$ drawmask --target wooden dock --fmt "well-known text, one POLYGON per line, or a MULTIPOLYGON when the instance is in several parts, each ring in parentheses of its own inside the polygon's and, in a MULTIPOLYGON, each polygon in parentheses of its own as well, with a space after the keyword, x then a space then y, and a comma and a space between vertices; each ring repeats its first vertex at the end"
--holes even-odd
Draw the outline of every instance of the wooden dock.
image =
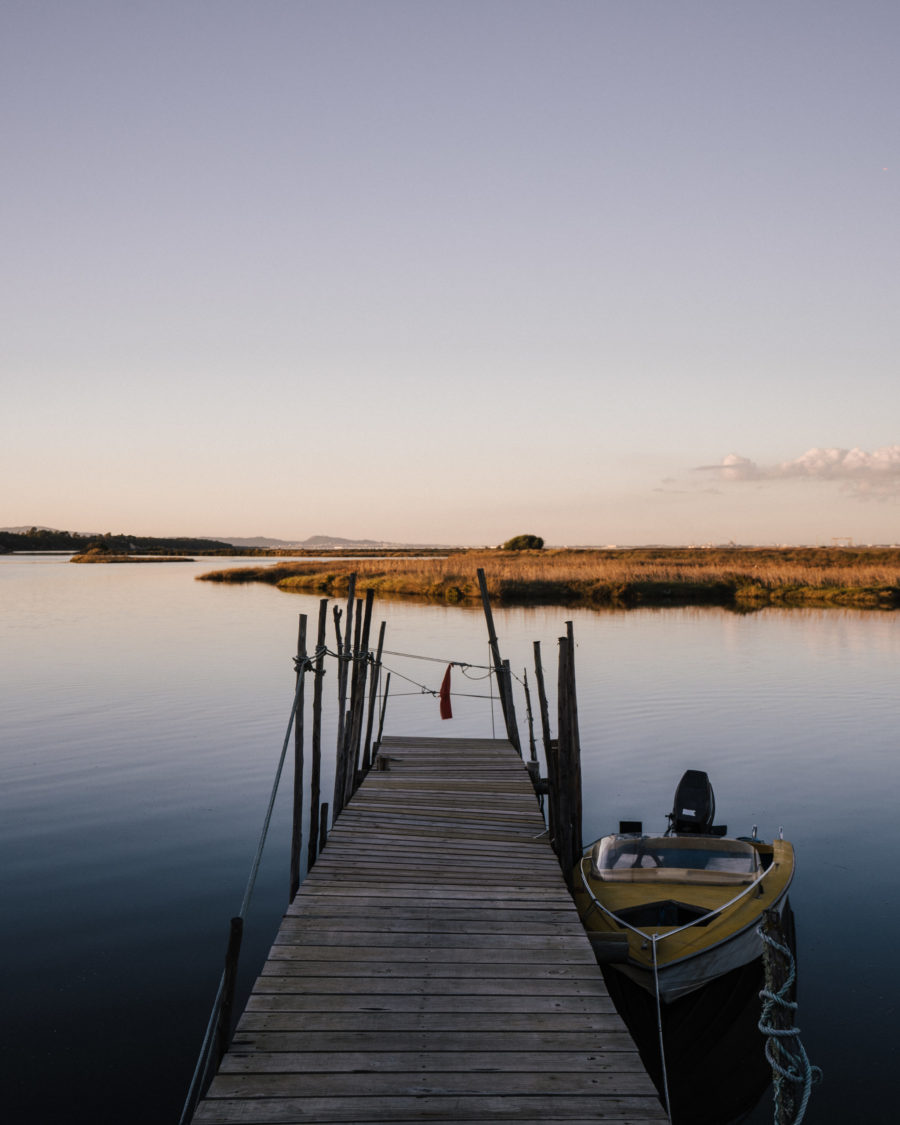
POLYGON ((287 912, 221 1067, 192 1120, 207 1125, 234 1123, 518 1122, 523 1125, 571 1122, 641 1125, 667 1120, 635 1047, 613 1006, 547 838, 528 773, 508 742, 499 740, 394 738, 382 741, 383 770, 373 769, 338 819, 325 848, 287 912))

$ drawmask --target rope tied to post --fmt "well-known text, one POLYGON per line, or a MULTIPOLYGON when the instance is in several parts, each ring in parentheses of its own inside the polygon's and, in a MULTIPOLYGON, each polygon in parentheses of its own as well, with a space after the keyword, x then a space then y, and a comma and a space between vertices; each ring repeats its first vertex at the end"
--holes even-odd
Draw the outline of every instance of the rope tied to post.
POLYGON ((778 942, 759 925, 757 933, 765 944, 783 957, 789 973, 781 987, 774 991, 774 977, 768 956, 764 957, 766 986, 760 993, 760 998, 764 1001, 758 1026, 761 1033, 766 1036, 765 1055, 773 1071, 774 1101, 774 1120, 777 1125, 800 1125, 805 1115, 813 1086, 823 1079, 823 1069, 811 1064, 800 1038, 800 1030, 792 1021, 799 1005, 788 997, 796 978, 796 964, 789 946, 778 942), (790 1014, 791 1026, 778 1028, 773 1022, 778 1012, 790 1014), (799 1091, 799 1105, 795 1105, 795 1096, 799 1091))

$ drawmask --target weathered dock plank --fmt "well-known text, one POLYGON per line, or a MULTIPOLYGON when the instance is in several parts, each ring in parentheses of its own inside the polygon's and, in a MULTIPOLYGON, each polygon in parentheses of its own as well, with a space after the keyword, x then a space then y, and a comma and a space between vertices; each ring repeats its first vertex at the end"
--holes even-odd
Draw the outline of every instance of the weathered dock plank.
POLYGON ((287 912, 217 1075, 193 1118, 200 1125, 314 1122, 381 1125, 385 1122, 495 1123, 602 1122, 612 1125, 646 1125, 667 1120, 632 1042, 611 1002, 551 849, 524 765, 505 740, 385 738, 381 748, 389 768, 372 772, 343 811, 324 850, 287 912))

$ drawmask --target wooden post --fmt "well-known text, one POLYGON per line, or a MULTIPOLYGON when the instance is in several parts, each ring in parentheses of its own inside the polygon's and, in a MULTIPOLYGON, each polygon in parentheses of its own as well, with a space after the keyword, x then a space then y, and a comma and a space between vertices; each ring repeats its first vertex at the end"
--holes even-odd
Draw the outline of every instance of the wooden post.
POLYGON ((368 712, 363 757, 363 769, 366 773, 372 766, 372 738, 377 697, 377 689, 380 676, 386 621, 381 621, 377 650, 370 679, 368 712))
POLYGON ((319 852, 321 853, 325 848, 327 842, 328 832, 328 822, 329 806, 327 802, 323 802, 321 806, 320 817, 319 852))
MULTIPOLYGON (((777 910, 767 910, 763 912, 762 929, 768 940, 763 941, 763 963, 765 987, 768 993, 791 1003, 797 998, 792 985, 794 972, 791 955, 781 951, 792 948, 793 943, 777 910)), ((791 1033, 794 1026, 795 1009, 778 1002, 770 1002, 763 1007, 763 1017, 759 1023, 771 1029, 766 1055, 772 1065, 772 1059, 785 1070, 792 1071, 793 1056, 784 1049, 796 1047, 797 1040, 791 1033)), ((794 1097, 801 1094, 802 1085, 788 1079, 777 1084, 778 1074, 773 1064, 773 1077, 776 1081, 776 1089, 774 1121, 779 1125, 791 1125, 794 1121, 799 1107, 794 1097)))
POLYGON ((324 663, 328 599, 320 599, 319 610, 313 702, 313 720, 311 746, 310 813, 310 821, 307 870, 311 869, 315 862, 317 853, 319 825, 321 770, 321 740, 324 663))
POLYGON ((243 919, 239 916, 231 919, 228 945, 226 952, 222 998, 222 1002, 216 1028, 216 1047, 215 1054, 219 1063, 226 1053, 229 1041, 232 1021, 234 996, 238 964, 242 938, 243 919))
POLYGON ((526 714, 529 742, 529 759, 526 764, 535 792, 538 797, 540 809, 544 810, 544 794, 546 790, 546 783, 542 783, 540 775, 540 767, 537 755, 534 728, 534 720, 527 676, 527 669, 523 669, 523 683, 526 705, 526 714))
MULTIPOLYGON (((352 796, 354 786, 355 764, 353 757, 353 718, 355 714, 358 685, 359 654, 360 646, 362 603, 361 599, 356 599, 353 623, 352 642, 349 647, 351 659, 345 671, 349 682, 349 689, 345 691, 345 705, 346 709, 344 729, 341 781, 342 790, 341 809, 345 806, 352 796), (349 704, 346 703, 349 694, 349 704)), ((347 641, 351 640, 349 619, 347 641)))
POLYGON ((384 724, 387 703, 389 692, 391 674, 389 671, 385 680, 384 693, 380 715, 378 731, 375 745, 373 751, 373 758, 379 753, 384 724))
POLYGON ((521 759, 523 755, 519 737, 512 685, 512 674, 509 660, 503 659, 502 664, 502 685, 506 700, 505 712, 507 720, 507 736, 521 759))
POLYGON ((495 630, 488 592, 484 568, 477 568, 477 575, 488 632, 488 636, 494 669, 497 680, 500 702, 505 724, 508 730, 508 720, 506 712, 506 702, 502 686, 501 670, 502 666, 497 635, 495 630))
POLYGON ((538 690, 539 708, 542 732, 542 738, 545 758, 549 763, 549 757, 551 741, 551 733, 549 719, 549 711, 545 687, 541 655, 540 641, 535 641, 533 645, 536 681, 538 690))
POLYGON ((571 730, 574 741, 574 748, 579 774, 578 808, 579 826, 581 818, 580 761, 581 750, 578 718, 576 680, 575 673, 575 645, 573 624, 570 620, 566 624, 569 655, 568 659, 569 673, 569 700, 571 715, 571 730))
POLYGON ((537 755, 534 731, 534 722, 531 701, 531 697, 527 677, 527 669, 523 669, 523 682, 526 705, 526 716, 528 729, 529 741, 530 761, 537 762, 537 755))
POLYGON ((512 697, 511 678, 508 674, 504 675, 503 662, 500 657, 499 644, 494 625, 484 568, 477 568, 477 574, 488 632, 489 642, 498 686, 498 690, 507 736, 521 758, 522 754, 512 697))
POLYGON ((296 697, 294 728, 293 816, 290 870, 289 901, 293 901, 300 884, 300 857, 302 845, 303 795, 304 751, 303 743, 304 735, 304 691, 307 651, 306 643, 307 625, 307 616, 301 613, 299 620, 297 656, 296 697))
MULTIPOLYGON (((344 792, 346 780, 346 704, 348 672, 352 656, 352 630, 355 589, 357 574, 353 573, 348 578, 348 597, 343 648, 339 648, 340 656, 338 679, 338 698, 339 703, 335 779, 332 817, 336 819, 344 807, 344 792)), ((336 621, 339 612, 336 608, 336 621)))
POLYGON ((372 628, 372 606, 375 602, 375 590, 366 589, 366 604, 362 616, 362 640, 360 641, 359 682, 357 689, 357 711, 353 716, 353 793, 357 788, 362 780, 361 758, 363 717, 366 712, 366 687, 369 681, 369 640, 372 628))
POLYGON ((360 756, 363 728, 363 717, 365 705, 365 691, 368 674, 368 651, 374 595, 374 589, 369 589, 366 594, 361 633, 355 646, 354 681, 354 689, 351 707, 351 728, 350 751, 351 757, 348 775, 348 784, 350 797, 356 790, 361 779, 360 756))
POLYGON ((558 704, 558 763, 557 774, 558 784, 556 850, 565 879, 571 890, 573 871, 581 856, 581 777, 577 720, 577 706, 575 702, 574 644, 570 628, 567 636, 559 638, 558 704))
POLYGON ((552 739, 550 726, 549 713, 542 662, 540 641, 535 641, 533 645, 536 681, 538 690, 539 711, 541 720, 542 738, 547 774, 547 817, 551 843, 555 846, 558 828, 558 807, 557 803, 559 787, 558 752, 558 743, 552 739))
POLYGON ((571 883, 566 868, 566 857, 569 851, 569 834, 570 824, 569 805, 566 798, 565 785, 566 767, 568 763, 568 709, 566 695, 568 676, 567 662, 568 656, 568 639, 564 637, 558 640, 557 725, 557 748, 553 803, 555 807, 555 817, 556 827, 553 843, 561 868, 571 889, 571 883))
POLYGON ((583 805, 580 734, 577 704, 575 646, 573 623, 569 620, 566 624, 567 631, 569 680, 568 697, 570 713, 569 725, 571 744, 571 755, 573 810, 573 843, 572 866, 577 865, 581 858, 583 847, 582 831, 583 817, 583 805))

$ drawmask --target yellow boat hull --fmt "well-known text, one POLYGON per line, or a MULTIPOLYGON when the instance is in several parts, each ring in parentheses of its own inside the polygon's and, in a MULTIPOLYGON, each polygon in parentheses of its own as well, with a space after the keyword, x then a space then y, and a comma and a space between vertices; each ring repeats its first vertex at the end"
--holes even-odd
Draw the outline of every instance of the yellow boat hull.
POLYGON ((668 1003, 761 955, 763 945, 756 931, 765 911, 782 911, 794 871, 794 853, 790 842, 777 840, 770 844, 754 841, 760 872, 741 881, 718 882, 715 873, 698 870, 640 870, 633 882, 627 872, 603 878, 592 861, 593 845, 587 849, 574 873, 574 898, 587 932, 607 935, 627 944, 627 952, 615 968, 668 1003))

